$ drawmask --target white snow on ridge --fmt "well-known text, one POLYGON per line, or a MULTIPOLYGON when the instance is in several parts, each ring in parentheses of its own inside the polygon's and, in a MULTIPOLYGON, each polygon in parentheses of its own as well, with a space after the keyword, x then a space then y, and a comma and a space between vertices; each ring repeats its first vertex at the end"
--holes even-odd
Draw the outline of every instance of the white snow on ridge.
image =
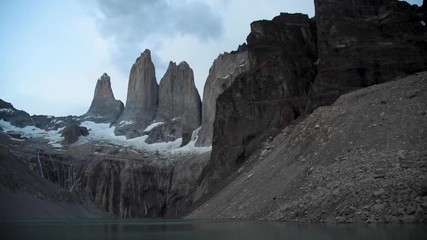
MULTIPOLYGON (((86 127, 89 131, 89 136, 80 136, 79 140, 73 145, 79 145, 94 141, 103 141, 112 144, 135 149, 151 152, 158 152, 166 154, 202 153, 210 151, 212 147, 195 147, 194 145, 197 139, 197 131, 199 130, 194 131, 192 139, 189 144, 183 147, 180 147, 182 140, 181 138, 171 142, 164 142, 151 144, 147 144, 145 141, 149 135, 147 135, 127 140, 125 136, 115 136, 114 131, 115 127, 110 127, 109 124, 96 123, 89 121, 85 121, 79 126, 86 127)), ((6 132, 11 132, 18 133, 25 137, 32 138, 41 138, 49 140, 49 144, 56 148, 62 148, 61 141, 64 139, 59 132, 64 128, 48 131, 32 126, 21 128, 14 126, 4 120, 0 120, 0 127, 6 132)), ((145 131, 148 131, 155 127, 165 123, 159 122, 150 125, 145 131)))
POLYGON ((2 108, 1 110, 0 108, 0 112, 11 113, 15 112, 14 111, 13 109, 9 108, 2 108))
MULTIPOLYGON (((148 135, 143 136, 127 140, 125 136, 115 136, 114 131, 115 127, 111 127, 107 124, 96 123, 89 121, 81 122, 81 126, 88 128, 89 132, 89 136, 84 137, 87 141, 80 139, 77 144, 82 143, 93 140, 100 141, 104 141, 113 144, 125 147, 128 147, 151 152, 157 152, 174 154, 189 153, 202 153, 210 151, 212 147, 203 147, 199 148, 194 146, 196 139, 192 140, 189 144, 181 148, 180 147, 182 140, 181 138, 171 142, 165 142, 150 144, 148 144, 144 141, 147 139, 148 135)), ((165 123, 161 122, 158 122, 152 124, 145 129, 145 131, 149 131, 155 127, 165 123)))
POLYGON ((63 146, 59 143, 63 140, 63 137, 61 137, 61 133, 58 133, 64 128, 61 128, 57 130, 46 131, 42 129, 38 128, 34 126, 27 126, 23 128, 21 128, 11 125, 10 123, 3 120, 0 120, 0 127, 6 132, 13 132, 18 133, 25 137, 32 138, 42 138, 50 141, 48 143, 54 147, 61 147, 63 146))

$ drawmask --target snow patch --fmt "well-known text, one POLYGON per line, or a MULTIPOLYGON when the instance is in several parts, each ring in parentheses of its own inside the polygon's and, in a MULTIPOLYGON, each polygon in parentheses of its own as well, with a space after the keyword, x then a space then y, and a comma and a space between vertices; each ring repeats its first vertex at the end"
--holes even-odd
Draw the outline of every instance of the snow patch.
MULTIPOLYGON (((194 146, 195 142, 197 139, 197 133, 195 134, 193 133, 199 130, 193 131, 192 141, 187 145, 181 148, 182 138, 176 139, 175 141, 167 142, 163 142, 151 144, 148 144, 144 141, 148 138, 148 134, 143 136, 127 140, 125 136, 116 136, 114 133, 115 126, 110 127, 109 124, 100 123, 96 123, 89 121, 81 122, 81 126, 88 128, 89 132, 89 135, 85 137, 80 137, 78 142, 74 144, 81 144, 85 143, 89 141, 102 141, 121 146, 145 151, 154 152, 160 152, 166 154, 173 154, 180 153, 184 154, 189 153, 202 153, 210 151, 212 147, 203 147, 199 148, 194 146)), ((163 122, 156 122, 147 127, 144 131, 149 131, 155 127, 165 123, 163 122)))
POLYGON ((0 108, 0 112, 3 113, 8 113, 10 114, 16 111, 12 110, 14 109, 9 108, 2 108, 1 110, 0 108))
POLYGON ((224 77, 222 77, 222 79, 226 79, 231 75, 229 74, 224 77))
POLYGON ((122 126, 134 124, 134 121, 126 121, 124 120, 120 122, 119 125, 122 126))
MULTIPOLYGON (((150 144, 148 144, 144 141, 149 137, 147 135, 127 140, 125 136, 116 136, 114 133, 115 127, 110 127, 109 123, 96 123, 89 121, 85 121, 80 124, 80 126, 85 127, 89 130, 89 136, 80 136, 77 142, 72 145, 79 145, 94 141, 101 141, 124 147, 153 152, 160 152, 166 154, 177 154, 202 153, 210 151, 212 147, 195 147, 194 145, 197 139, 198 134, 197 134, 200 128, 194 131, 190 143, 183 147, 180 147, 182 141, 182 137, 171 142, 165 142, 150 144)), ((56 148, 62 148, 61 142, 64 138, 60 132, 65 128, 60 128, 56 130, 47 131, 33 126, 28 126, 21 128, 12 125, 4 120, 0 120, 0 126, 4 132, 20 133, 23 137, 34 138, 42 138, 48 140, 50 145, 56 148)), ((156 122, 147 127, 146 132, 153 128, 164 123, 162 122, 156 122)))
POLYGON ((54 124, 59 124, 63 122, 64 121, 57 119, 55 119, 51 122, 54 124))
POLYGON ((147 126, 145 130, 144 131, 144 132, 148 132, 152 130, 154 128, 160 125, 162 125, 165 123, 163 122, 157 122, 153 123, 151 125, 147 126))
POLYGON ((18 133, 25 137, 32 138, 42 138, 50 141, 48 143, 54 147, 63 147, 60 143, 63 139, 60 132, 63 128, 60 128, 56 130, 46 131, 42 129, 38 128, 34 126, 28 126, 21 128, 11 125, 10 123, 3 120, 0 120, 0 127, 6 132, 11 132, 18 133))

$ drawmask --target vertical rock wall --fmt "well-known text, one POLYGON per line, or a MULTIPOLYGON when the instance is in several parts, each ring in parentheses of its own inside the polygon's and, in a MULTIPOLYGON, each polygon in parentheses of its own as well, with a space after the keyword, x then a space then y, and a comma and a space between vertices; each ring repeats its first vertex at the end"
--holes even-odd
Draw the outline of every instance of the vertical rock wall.
POLYGON ((209 71, 209 74, 206 80, 204 87, 202 111, 202 123, 196 144, 196 146, 208 146, 212 145, 213 126, 215 117, 216 107, 216 103, 218 96, 224 92, 234 81, 237 76, 249 69, 249 65, 248 53, 246 44, 244 44, 236 51, 229 53, 226 52, 220 55, 213 63, 209 71))
POLYGON ((144 129, 150 124, 151 124, 155 117, 157 112, 159 88, 155 76, 155 70, 154 65, 151 60, 151 53, 149 50, 145 50, 133 65, 130 73, 126 105, 122 114, 117 121, 116 124, 115 135, 124 135, 128 138, 132 138, 143 135, 144 129))

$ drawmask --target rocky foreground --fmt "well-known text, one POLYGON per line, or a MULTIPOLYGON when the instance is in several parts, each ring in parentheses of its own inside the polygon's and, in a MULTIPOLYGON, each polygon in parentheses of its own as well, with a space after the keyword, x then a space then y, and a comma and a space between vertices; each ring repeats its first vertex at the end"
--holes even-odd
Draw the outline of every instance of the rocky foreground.
POLYGON ((186 217, 190 218, 231 219, 251 219, 308 222, 372 223, 379 222, 395 222, 414 223, 427 222, 427 72, 422 72, 412 76, 392 82, 377 85, 341 96, 332 106, 318 108, 308 117, 299 119, 291 125, 282 130, 275 138, 264 142, 262 147, 250 156, 249 160, 229 178, 227 184, 202 205, 186 217))

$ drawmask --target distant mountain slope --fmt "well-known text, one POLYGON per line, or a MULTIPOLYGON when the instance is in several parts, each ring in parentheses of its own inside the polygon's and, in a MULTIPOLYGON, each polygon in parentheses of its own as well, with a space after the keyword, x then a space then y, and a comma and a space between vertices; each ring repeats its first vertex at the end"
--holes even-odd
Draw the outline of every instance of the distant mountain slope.
POLYGON ((332 106, 319 108, 301 122, 287 127, 273 140, 265 142, 233 176, 231 182, 187 217, 192 218, 227 219, 235 218, 314 222, 427 222, 427 216, 427 72, 422 72, 403 79, 370 87, 341 96, 332 106))

